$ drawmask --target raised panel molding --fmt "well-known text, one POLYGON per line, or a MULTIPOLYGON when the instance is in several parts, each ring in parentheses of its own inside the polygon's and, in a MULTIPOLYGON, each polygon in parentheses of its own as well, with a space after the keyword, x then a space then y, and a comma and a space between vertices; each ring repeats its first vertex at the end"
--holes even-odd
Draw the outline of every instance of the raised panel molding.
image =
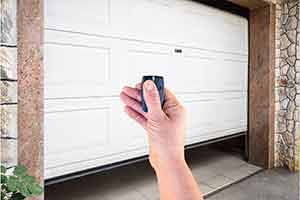
POLYGON ((211 95, 211 96, 202 99, 196 96, 193 100, 183 100, 183 104, 186 108, 188 113, 189 121, 187 128, 187 137, 192 137, 196 135, 202 135, 209 134, 215 132, 220 132, 228 130, 232 130, 244 127, 244 131, 246 131, 247 121, 247 108, 246 104, 247 100, 246 96, 240 93, 229 95, 225 95, 225 97, 211 95), (205 118, 200 118, 199 115, 205 116, 205 118))
POLYGON ((76 161, 77 162, 95 158, 104 154, 105 156, 105 148, 109 148, 109 119, 109 111, 107 107, 102 107, 102 108, 67 110, 63 111, 49 112, 45 114, 45 119, 47 123, 45 125, 45 157, 47 161, 47 168, 76 161))
POLYGON ((95 96, 100 93, 101 94, 98 96, 105 95, 100 92, 104 90, 109 80, 110 60, 110 48, 98 48, 76 45, 52 44, 45 44, 45 86, 46 84, 45 92, 45 97, 49 98, 95 96))
POLYGON ((86 0, 84 4, 79 0, 72 1, 72 4, 68 1, 52 0, 45 1, 45 29, 51 29, 69 31, 75 32, 98 33, 103 31, 110 26, 111 16, 111 6, 110 0, 86 0))

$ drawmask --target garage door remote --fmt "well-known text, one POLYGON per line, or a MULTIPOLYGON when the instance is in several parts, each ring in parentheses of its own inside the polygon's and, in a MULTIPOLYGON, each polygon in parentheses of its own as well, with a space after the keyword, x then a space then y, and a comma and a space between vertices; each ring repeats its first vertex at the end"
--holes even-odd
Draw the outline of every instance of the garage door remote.
POLYGON ((148 80, 152 80, 155 84, 158 90, 160 97, 161 107, 163 106, 164 100, 165 99, 164 94, 164 80, 162 76, 156 76, 152 75, 154 76, 143 76, 142 81, 142 91, 141 95, 142 103, 142 108, 144 112, 148 112, 148 109, 146 103, 144 99, 143 92, 143 86, 144 82, 148 80))

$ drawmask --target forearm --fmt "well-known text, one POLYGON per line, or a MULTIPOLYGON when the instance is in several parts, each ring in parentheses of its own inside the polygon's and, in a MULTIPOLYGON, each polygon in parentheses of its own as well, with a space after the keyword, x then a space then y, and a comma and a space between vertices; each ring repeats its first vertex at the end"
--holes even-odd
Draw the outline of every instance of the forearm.
POLYGON ((170 200, 168 199, 177 200, 202 200, 203 197, 193 176, 188 166, 184 160, 174 161, 168 163, 158 167, 155 170, 157 177, 159 186, 160 196, 160 200, 170 200))
POLYGON ((157 174, 161 200, 202 200, 203 198, 196 182, 192 175, 192 174, 184 159, 184 135, 186 127, 186 118, 187 114, 184 108, 173 94, 166 87, 165 90, 163 106, 162 108, 160 95, 154 82, 148 79, 143 85, 137 86, 135 88, 125 87, 120 95, 122 100, 126 104, 125 108, 125 112, 145 129, 147 133, 149 145, 149 160, 156 173, 157 174), (141 96, 142 94, 148 109, 148 112, 144 112, 141 106, 141 96), (141 94, 141 86, 143 89, 141 94))

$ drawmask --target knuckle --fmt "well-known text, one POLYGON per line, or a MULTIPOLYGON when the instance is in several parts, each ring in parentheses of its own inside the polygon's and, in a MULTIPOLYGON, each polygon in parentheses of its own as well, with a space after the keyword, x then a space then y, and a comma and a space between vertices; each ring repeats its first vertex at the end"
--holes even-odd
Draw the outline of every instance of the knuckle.
POLYGON ((135 120, 138 121, 142 120, 141 119, 141 118, 138 114, 136 117, 135 115, 135 120))
POLYGON ((158 112, 153 116, 153 120, 152 121, 157 124, 164 124, 166 123, 168 119, 166 115, 162 112, 158 112))

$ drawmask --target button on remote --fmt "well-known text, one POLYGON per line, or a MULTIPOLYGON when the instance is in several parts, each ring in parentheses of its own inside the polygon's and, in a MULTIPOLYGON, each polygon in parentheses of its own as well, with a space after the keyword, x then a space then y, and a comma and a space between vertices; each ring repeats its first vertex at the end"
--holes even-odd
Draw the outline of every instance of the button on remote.
POLYGON ((144 82, 148 80, 152 80, 155 84, 158 90, 160 96, 160 100, 161 106, 162 108, 164 101, 164 80, 162 76, 156 76, 152 75, 154 76, 143 76, 142 81, 142 91, 141 95, 142 103, 141 101, 143 111, 146 112, 148 112, 148 109, 146 103, 144 99, 143 92, 143 86, 144 82))

